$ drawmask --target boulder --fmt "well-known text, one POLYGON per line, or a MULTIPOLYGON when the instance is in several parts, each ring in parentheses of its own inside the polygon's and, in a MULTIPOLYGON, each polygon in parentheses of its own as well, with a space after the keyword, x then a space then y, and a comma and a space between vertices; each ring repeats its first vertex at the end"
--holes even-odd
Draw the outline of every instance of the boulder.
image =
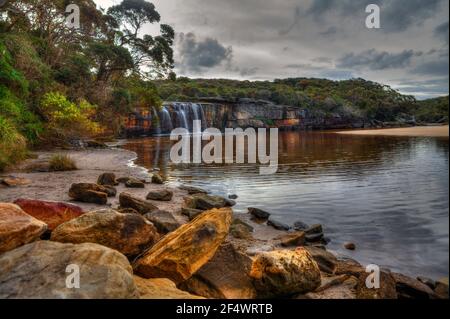
POLYGON ((191 186, 183 185, 178 188, 180 189, 188 192, 189 195, 202 194, 208 194, 208 191, 205 190, 200 188, 191 186))
POLYGON ((141 214, 143 215, 158 210, 158 207, 147 201, 145 201, 135 197, 128 193, 121 193, 119 197, 120 207, 121 209, 130 208, 135 210, 141 214))
POLYGON ((145 183, 138 179, 132 178, 130 178, 126 181, 125 186, 128 188, 145 188, 145 183))
POLYGON ((305 242, 305 233, 302 231, 296 231, 298 232, 289 233, 285 235, 283 235, 277 238, 280 242, 281 246, 286 247, 295 247, 304 246, 305 242))
POLYGON ((278 230, 287 231, 291 229, 292 228, 288 225, 276 220, 271 217, 267 222, 267 225, 271 226, 276 229, 278 230))
POLYGON ((254 208, 250 207, 249 209, 248 207, 248 212, 255 218, 261 220, 265 220, 269 219, 270 215, 271 214, 263 210, 258 208, 254 208))
POLYGON ((229 229, 232 221, 232 210, 228 208, 222 209, 214 209, 204 213, 188 224, 182 226, 173 232, 168 234, 138 260, 135 266, 136 273, 145 278, 168 278, 178 284, 188 279, 213 257, 217 250, 228 234, 229 229))
POLYGON ((318 224, 314 224, 316 225, 313 225, 307 229, 306 228, 305 232, 307 235, 322 234, 323 237, 323 229, 322 225, 318 224))
POLYGON ((142 216, 134 214, 122 214, 113 210, 107 209, 88 213, 59 226, 52 232, 51 240, 63 243, 72 243, 76 244, 85 243, 96 243, 116 250, 127 256, 134 256, 153 245, 159 237, 154 226, 142 216))
POLYGON ((180 224, 174 217, 170 212, 158 210, 144 215, 157 229, 159 233, 164 234, 170 233, 171 232, 177 229, 181 226, 180 224))
POLYGON ((257 295, 252 279, 249 274, 252 263, 252 259, 248 256, 236 249, 233 244, 227 242, 221 245, 214 257, 189 279, 180 285, 181 288, 194 294, 213 299, 254 299, 257 295))
POLYGON ((161 190, 157 191, 153 191, 149 192, 146 198, 147 200, 164 201, 171 201, 174 195, 172 191, 168 190, 161 190))
POLYGON ((119 184, 126 184, 126 182, 131 178, 129 177, 121 177, 116 180, 119 184))
POLYGON ((203 210, 207 210, 215 208, 222 208, 228 206, 227 201, 227 200, 222 197, 204 194, 197 194, 192 196, 193 201, 195 206, 192 208, 203 210))
POLYGON ((396 284, 396 288, 398 295, 398 299, 432 299, 436 298, 436 295, 432 289, 425 284, 416 279, 411 278, 407 276, 397 273, 393 273, 391 274, 396 284))
POLYGON ((327 251, 320 248, 314 247, 305 247, 305 248, 311 255, 318 265, 321 271, 326 273, 331 274, 335 273, 337 267, 338 261, 336 257, 331 253, 327 251))
POLYGON ((286 250, 279 250, 262 253, 256 256, 251 267, 250 276, 253 278, 255 286, 258 292, 258 296, 263 298, 282 297, 307 293, 315 290, 321 285, 321 274, 318 266, 311 256, 308 251, 302 248, 298 248, 294 251, 286 250))
POLYGON ((322 285, 316 291, 305 294, 296 298, 300 299, 312 299, 335 300, 347 300, 356 299, 356 288, 358 284, 358 278, 351 276, 344 275, 342 276, 338 276, 326 278, 322 278, 322 285))
POLYGON ((116 186, 119 184, 116 180, 116 177, 114 173, 104 173, 98 177, 97 184, 105 186, 116 186))
POLYGON ((434 291, 439 298, 444 299, 449 299, 449 285, 448 278, 444 278, 442 279, 441 279, 436 282, 436 286, 434 290, 434 291))
POLYGON ((297 231, 305 231, 311 227, 305 223, 301 222, 302 221, 298 221, 294 223, 294 227, 293 228, 297 231))
POLYGON ((234 200, 238 199, 238 195, 234 194, 232 194, 228 196, 229 199, 234 200))
POLYGON ((117 194, 117 189, 115 187, 106 185, 102 187, 106 188, 105 189, 107 193, 107 196, 110 197, 115 197, 117 194))
POLYGON ((380 288, 371 288, 367 287, 366 281, 370 274, 365 272, 360 275, 357 290, 357 299, 397 299, 398 297, 396 289, 396 283, 390 273, 385 271, 380 271, 380 288))
POLYGON ((100 185, 87 183, 80 183, 76 184, 72 184, 72 185, 69 191, 69 195, 73 200, 81 202, 97 204, 101 205, 105 205, 107 202, 108 194, 108 190, 104 187, 100 185))
POLYGON ((28 185, 32 183, 30 180, 24 178, 14 177, 5 177, 1 179, 1 184, 2 184, 9 187, 15 187, 28 185))
POLYGON ((0 299, 119 299, 138 298, 139 294, 133 281, 131 266, 125 256, 114 250, 95 244, 84 244, 76 245, 45 241, 38 241, 0 255, 0 299), (79 289, 74 289, 66 284, 75 284, 68 276, 78 269, 80 274, 79 289))
POLYGON ((152 183, 155 184, 160 184, 160 185, 164 184, 164 180, 162 176, 158 174, 153 174, 151 180, 152 183))
POLYGON ((205 212, 204 210, 201 210, 189 208, 182 208, 182 214, 188 217, 191 222, 193 220, 201 214, 205 212))
POLYGON ((324 234, 322 233, 318 233, 314 234, 306 234, 305 238, 306 242, 310 243, 314 243, 323 242, 324 238, 324 234))
POLYGON ((41 235, 45 233, 47 229, 47 225, 43 222, 27 214, 18 206, 14 204, 4 203, 0 203, 0 253, 1 253, 15 249, 15 248, 39 239, 41 235))
POLYGON ((254 231, 254 228, 241 220, 242 219, 236 218, 235 218, 230 228, 230 233, 234 238, 241 239, 250 239, 254 236, 252 236, 252 232, 254 231))
POLYGON ((61 224, 71 220, 80 216, 84 213, 82 209, 78 206, 72 204, 60 202, 46 201, 35 200, 27 199, 17 199, 14 203, 20 207, 23 211, 37 219, 47 224, 49 230, 51 231, 61 224))
POLYGON ((345 274, 353 276, 359 278, 362 273, 365 273, 365 269, 361 264, 354 260, 347 258, 343 259, 338 259, 338 260, 334 274, 339 275, 343 275, 345 274))
POLYGON ((192 295, 184 291, 180 290, 176 287, 175 283, 168 279, 163 278, 151 279, 145 279, 134 275, 134 282, 139 292, 140 298, 141 299, 159 300, 168 299, 186 300, 193 299, 204 299, 204 298, 197 296, 192 295))

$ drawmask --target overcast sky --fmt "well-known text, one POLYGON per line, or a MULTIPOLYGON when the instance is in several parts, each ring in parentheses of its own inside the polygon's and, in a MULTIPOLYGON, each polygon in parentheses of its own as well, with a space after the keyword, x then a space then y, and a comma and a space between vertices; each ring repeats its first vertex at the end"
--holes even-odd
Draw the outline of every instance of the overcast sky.
MULTIPOLYGON (((317 77, 333 79, 344 79, 360 77, 390 85, 404 93, 412 94, 421 99, 448 94, 449 72, 449 0, 156 0, 152 0, 162 17, 162 22, 173 26, 177 34, 175 50, 176 71, 179 76, 260 80, 270 80, 287 77, 317 77), (381 6, 381 29, 367 29, 365 25, 367 5, 373 3, 381 6)), ((95 0, 103 9, 112 4, 119 4, 121 0, 95 0)), ((146 26, 146 32, 155 33, 157 26, 146 26)))

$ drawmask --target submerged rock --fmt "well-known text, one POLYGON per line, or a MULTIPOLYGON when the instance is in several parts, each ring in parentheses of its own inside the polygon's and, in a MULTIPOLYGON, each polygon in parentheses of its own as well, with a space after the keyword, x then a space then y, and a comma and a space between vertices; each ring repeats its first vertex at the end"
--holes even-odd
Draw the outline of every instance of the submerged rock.
POLYGON ((311 227, 305 223, 301 222, 302 221, 298 221, 294 223, 294 227, 293 228, 297 231, 305 231, 311 227))
POLYGON ((319 287, 321 283, 321 274, 318 266, 307 251, 301 247, 294 251, 285 250, 281 250, 263 253, 256 256, 251 267, 250 276, 254 279, 254 283, 260 297, 265 298, 290 296, 296 294, 302 294, 313 291, 319 287))
POLYGON ((38 241, 0 255, 0 299, 116 299, 138 298, 139 295, 133 280, 131 266, 125 256, 114 250, 95 244, 84 244, 76 245, 45 241, 38 241), (80 277, 79 288, 69 288, 66 283, 76 284, 67 277, 76 270, 79 270, 80 277))
POLYGON ((214 257, 189 279, 180 285, 182 288, 194 294, 209 298, 218 299, 253 299, 257 297, 256 291, 252 279, 249 274, 252 263, 252 259, 248 256, 236 249, 233 244, 227 242, 221 245, 214 257))
POLYGON ((138 291, 139 291, 140 299, 149 299, 153 300, 172 299, 182 300, 197 299, 205 299, 198 296, 192 295, 184 291, 180 290, 176 287, 175 283, 168 279, 163 278, 151 279, 145 279, 134 275, 134 281, 138 291))
POLYGON ((170 212, 158 210, 159 211, 156 211, 151 213, 145 214, 145 218, 146 218, 157 228, 158 232, 162 234, 166 234, 171 232, 175 230, 181 226, 180 224, 174 217, 170 212))
POLYGON ((122 209, 129 208, 133 209, 143 215, 149 213, 159 210, 157 206, 153 205, 151 202, 145 201, 135 197, 128 193, 121 193, 119 197, 120 207, 122 209))
POLYGON ((14 203, 20 207, 21 207, 23 211, 48 225, 48 230, 52 231, 54 229, 61 224, 71 220, 80 216, 84 214, 83 210, 78 206, 72 204, 60 202, 46 201, 35 200, 25 199, 17 199, 14 203))
POLYGON ((261 209, 257 208, 250 207, 249 209, 248 207, 248 212, 255 218, 261 220, 265 220, 269 219, 270 215, 271 214, 261 209))
POLYGON ((119 184, 116 180, 116 177, 114 173, 104 173, 98 177, 97 184, 105 186, 116 186, 119 184))
POLYGON ((108 197, 108 190, 104 187, 100 185, 88 183, 79 183, 77 184, 72 184, 72 185, 69 191, 69 196, 75 201, 104 205, 107 203, 108 197))
POLYGON ((352 250, 352 251, 356 250, 356 245, 354 243, 348 242, 350 243, 346 243, 344 244, 344 248, 346 248, 348 250, 352 250))
POLYGON ((171 201, 173 197, 174 193, 172 191, 168 190, 160 190, 158 191, 153 191, 149 192, 146 198, 147 200, 164 201, 171 201))
POLYGON ((76 244, 83 243, 96 243, 116 250, 128 256, 133 256, 140 253, 154 244, 159 237, 154 226, 142 216, 134 214, 122 214, 113 210, 108 209, 88 213, 59 226, 52 233, 50 240, 65 243, 72 243, 76 244))
MULTIPOLYGON (((43 222, 27 214, 18 206, 14 204, 4 203, 0 203, 0 253, 12 250, 18 247, 39 239, 41 235, 45 233, 47 229, 47 225, 43 222)), ((0 272, 1 274, 1 267, 0 272)))
POLYGON ((291 229, 292 228, 288 225, 276 220, 272 218, 269 218, 268 222, 267 220, 267 225, 271 226, 276 229, 279 230, 287 231, 291 229))
POLYGON ((188 279, 213 257, 217 250, 228 234, 232 219, 232 211, 228 208, 222 209, 213 209, 201 215, 192 222, 184 225, 167 235, 148 251, 138 260, 135 266, 136 273, 145 278, 168 278, 178 284, 188 279))

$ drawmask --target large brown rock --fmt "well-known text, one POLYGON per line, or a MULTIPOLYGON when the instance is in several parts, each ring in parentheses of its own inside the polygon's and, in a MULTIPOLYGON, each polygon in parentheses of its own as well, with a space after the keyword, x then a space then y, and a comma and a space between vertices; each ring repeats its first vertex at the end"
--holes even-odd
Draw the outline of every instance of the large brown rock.
POLYGON ((161 190, 153 191, 149 192, 146 198, 147 200, 164 201, 171 201, 174 195, 172 191, 164 189, 165 190, 161 190))
POLYGON ((72 184, 72 185, 69 191, 69 195, 73 200, 81 202, 98 204, 101 205, 106 205, 108 198, 108 190, 104 187, 100 185, 88 183, 79 183, 77 184, 72 184))
POLYGON ((154 300, 171 299, 181 299, 185 300, 190 299, 205 299, 198 296, 192 295, 184 291, 178 289, 175 284, 171 280, 163 278, 151 279, 145 279, 134 275, 134 281, 138 290, 140 295, 140 299, 150 299, 154 300))
POLYGON ((232 243, 227 242, 221 245, 215 256, 189 279, 185 282, 181 284, 182 288, 194 294, 209 298, 218 299, 253 299, 257 297, 256 291, 252 279, 249 275, 252 263, 252 259, 248 256, 236 249, 232 243))
POLYGON ((42 221, 48 225, 48 229, 51 231, 61 224, 71 220, 80 216, 84 214, 83 210, 78 206, 72 204, 60 202, 46 201, 35 200, 25 199, 17 199, 14 203, 20 207, 28 214, 42 221))
POLYGON ((4 203, 0 203, 0 254, 36 240, 47 230, 47 225, 43 222, 27 214, 18 206, 14 204, 4 203))
POLYGON ((83 299, 109 299, 138 298, 139 294, 133 281, 131 266, 125 256, 114 250, 95 244, 86 244, 76 245, 45 241, 38 241, 0 255, 0 299, 6 298, 13 299, 83 299), (74 269, 67 266, 78 267, 80 277, 79 288, 68 288, 66 281, 70 284, 76 283, 67 276, 74 274, 74 269))
POLYGON ((98 177, 97 184, 101 185, 112 186, 116 186, 119 184, 116 180, 116 177, 114 173, 104 173, 98 177))
POLYGON ((119 197, 119 200, 121 209, 131 208, 143 215, 146 214, 159 210, 157 206, 153 205, 151 202, 143 200, 140 199, 135 197, 128 193, 121 193, 119 197))
POLYGON ((102 210, 88 213, 80 217, 72 220, 57 227, 52 233, 50 240, 65 243, 72 243, 76 244, 83 243, 96 243, 116 250, 128 256, 134 256, 153 245, 158 238, 157 232, 154 226, 141 215, 133 214, 122 214, 113 210, 102 210))
POLYGON ((181 226, 180 224, 174 217, 170 212, 158 210, 154 212, 146 214, 145 215, 144 217, 150 221, 157 229, 159 233, 164 234, 170 233, 171 232, 175 230, 181 226))
POLYGON ((337 269, 338 259, 331 253, 323 249, 315 247, 309 246, 311 247, 305 247, 305 248, 311 255, 318 265, 320 270, 326 273, 331 274, 335 273, 336 269, 337 269))
POLYGON ((340 300, 347 300, 356 299, 356 288, 358 284, 358 279, 355 277, 347 275, 340 275, 342 276, 331 277, 322 279, 322 285, 316 291, 305 294, 297 297, 299 299, 318 299, 331 300, 335 299, 340 300))
POLYGON ((191 208, 193 208, 201 210, 207 210, 215 208, 222 208, 228 206, 229 206, 226 199, 222 197, 204 194, 196 194, 192 196, 191 196, 194 203, 194 207, 191 208))
POLYGON ((303 294, 313 291, 319 287, 321 283, 321 274, 318 266, 309 253, 303 248, 298 248, 294 251, 286 250, 280 250, 258 254, 255 258, 251 267, 250 276, 254 279, 254 283, 260 297, 265 298, 290 296, 296 294, 303 294))
POLYGON ((399 299, 434 299, 438 297, 433 290, 425 284, 417 280, 401 274, 397 273, 391 273, 392 277, 394 278, 399 299))
POLYGON ((370 273, 362 273, 359 278, 359 283, 357 289, 357 299, 397 299, 398 295, 396 289, 396 283, 392 276, 390 272, 382 271, 380 273, 380 288, 372 288, 368 287, 366 282, 368 277, 369 277, 370 273))
POLYGON ((214 209, 203 214, 196 218, 193 222, 183 225, 175 231, 168 234, 138 260, 135 266, 136 273, 146 278, 169 278, 177 284, 188 279, 213 257, 217 250, 228 234, 232 219, 232 210, 228 208, 223 209, 214 209))

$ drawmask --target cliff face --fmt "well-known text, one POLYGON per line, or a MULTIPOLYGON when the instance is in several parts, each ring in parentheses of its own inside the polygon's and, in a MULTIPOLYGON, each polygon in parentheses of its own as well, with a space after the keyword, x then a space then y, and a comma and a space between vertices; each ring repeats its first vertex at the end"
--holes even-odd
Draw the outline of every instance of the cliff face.
POLYGON ((271 128, 276 127, 282 130, 309 129, 327 129, 350 128, 360 128, 365 126, 364 120, 350 117, 345 117, 335 114, 312 114, 305 110, 286 106, 276 105, 266 101, 259 101, 243 99, 237 102, 217 101, 213 103, 183 103, 179 102, 165 103, 160 111, 147 112, 150 117, 146 123, 151 123, 152 127, 139 127, 142 121, 129 121, 135 126, 126 128, 127 135, 136 135, 131 132, 140 132, 140 135, 159 134, 168 134, 175 128, 185 128, 192 131, 193 127, 193 120, 201 120, 203 129, 210 127, 218 128, 223 131, 226 128, 271 128))

